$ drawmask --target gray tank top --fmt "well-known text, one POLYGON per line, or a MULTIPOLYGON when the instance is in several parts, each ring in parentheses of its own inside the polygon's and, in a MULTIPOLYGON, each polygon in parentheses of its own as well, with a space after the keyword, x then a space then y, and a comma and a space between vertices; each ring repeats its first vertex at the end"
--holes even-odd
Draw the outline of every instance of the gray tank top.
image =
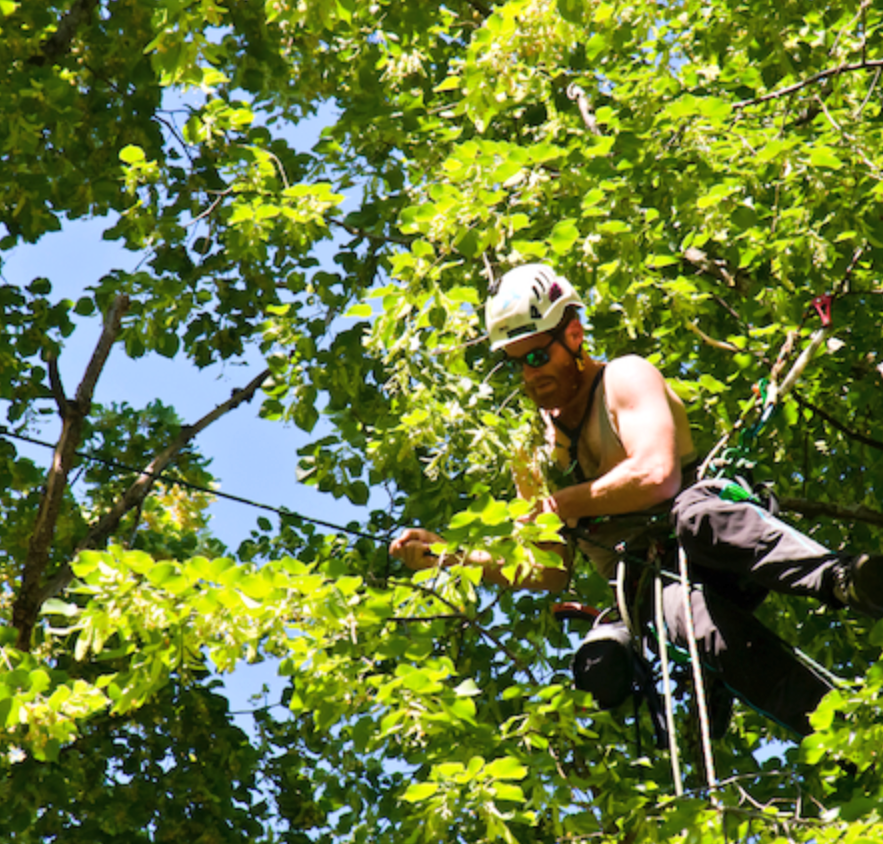
MULTIPOLYGON (((567 431, 547 414, 543 414, 547 424, 547 436, 553 442, 553 458, 558 467, 564 471, 572 484, 594 480, 601 475, 601 459, 596 458, 589 444, 589 429, 588 420, 593 402, 599 402, 599 420, 600 456, 623 450, 622 441, 607 403, 602 369, 598 374, 584 417, 575 430, 567 431), (578 440, 574 451, 572 439, 575 435, 578 440)), ((645 551, 652 538, 668 531, 666 520, 652 519, 658 512, 653 510, 598 521, 586 518, 579 523, 585 537, 578 540, 578 547, 591 561, 598 572, 608 580, 615 578, 616 565, 619 555, 614 548, 620 543, 625 543, 627 552, 645 551)), ((695 454, 681 457, 682 467, 695 461, 695 454)), ((668 511, 667 506, 659 509, 663 513, 668 511)))

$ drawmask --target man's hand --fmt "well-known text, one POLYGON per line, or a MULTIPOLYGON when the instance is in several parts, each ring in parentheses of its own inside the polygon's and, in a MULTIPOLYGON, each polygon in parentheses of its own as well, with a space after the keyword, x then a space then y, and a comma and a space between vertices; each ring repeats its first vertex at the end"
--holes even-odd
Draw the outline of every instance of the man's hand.
POLYGON ((389 551, 392 556, 403 561, 407 567, 413 570, 418 570, 435 567, 439 562, 438 557, 432 554, 430 546, 444 541, 441 537, 429 531, 419 528, 410 528, 403 531, 389 546, 389 551))

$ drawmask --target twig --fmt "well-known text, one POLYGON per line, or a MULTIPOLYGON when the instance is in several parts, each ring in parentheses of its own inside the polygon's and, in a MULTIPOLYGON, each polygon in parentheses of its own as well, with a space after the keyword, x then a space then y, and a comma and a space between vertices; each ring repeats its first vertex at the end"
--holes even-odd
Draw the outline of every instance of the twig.
POLYGON ((821 71, 806 79, 753 99, 744 100, 734 104, 733 109, 739 110, 772 100, 782 98, 811 85, 828 78, 846 73, 883 67, 883 60, 871 60, 858 63, 841 65, 821 71))
POLYGON ((330 223, 341 227, 351 235, 382 243, 393 243, 401 245, 410 246, 413 244, 414 238, 400 237, 393 235, 381 235, 373 234, 362 229, 350 225, 338 218, 329 215, 326 220, 330 223))
POLYGON ((437 620, 458 620, 465 621, 466 617, 461 613, 451 613, 449 614, 437 614, 429 616, 391 616, 386 620, 398 623, 430 623, 437 620))
MULTIPOLYGON (((455 614, 480 634, 486 637, 505 653, 518 669, 524 671, 530 681, 535 685, 539 685, 529 666, 524 664, 496 635, 482 626, 476 618, 472 618, 467 615, 454 604, 433 590, 409 580, 393 579, 392 582, 396 585, 403 585, 424 593, 438 600, 453 610, 455 614)), ((480 618, 484 611, 479 611, 476 616, 480 618)))
POLYGON ((743 279, 737 270, 733 273, 725 260, 711 258, 706 252, 695 247, 690 247, 683 252, 684 259, 699 270, 715 277, 724 282, 730 287, 743 292, 743 279))
POLYGON ((701 339, 705 343, 715 348, 732 353, 737 353, 741 351, 738 347, 730 343, 712 338, 701 329, 694 323, 688 320, 686 323, 687 328, 701 339))
POLYGON ((800 406, 810 410, 833 427, 850 438, 870 447, 883 451, 883 441, 877 440, 853 430, 829 414, 828 412, 805 399, 795 392, 792 395, 800 406))
POLYGON ((883 73, 883 67, 878 67, 875 74, 867 94, 857 112, 853 116, 854 119, 861 116, 872 96, 881 77, 881 73, 883 73))
POLYGON ((193 226, 212 214, 225 197, 232 193, 232 187, 220 192, 208 208, 204 210, 198 215, 185 224, 185 227, 193 226))

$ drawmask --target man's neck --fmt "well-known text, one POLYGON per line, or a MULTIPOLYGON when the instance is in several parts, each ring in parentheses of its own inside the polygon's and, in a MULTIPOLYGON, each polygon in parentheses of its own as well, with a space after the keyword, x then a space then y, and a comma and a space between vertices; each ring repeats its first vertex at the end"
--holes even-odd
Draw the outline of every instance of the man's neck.
POLYGON ((586 365, 582 371, 577 372, 577 376, 580 380, 579 387, 572 400, 558 410, 556 414, 558 420, 566 427, 575 428, 583 419, 588 409, 587 404, 590 399, 592 385, 598 373, 604 365, 590 358, 584 358, 586 365))

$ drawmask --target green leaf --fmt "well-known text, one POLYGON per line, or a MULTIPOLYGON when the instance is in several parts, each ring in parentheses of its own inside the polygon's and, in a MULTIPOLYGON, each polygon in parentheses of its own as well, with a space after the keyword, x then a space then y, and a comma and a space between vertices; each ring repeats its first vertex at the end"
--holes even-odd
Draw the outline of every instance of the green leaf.
POLYGON ((490 777, 499 780, 523 779, 528 773, 528 768, 513 757, 504 757, 493 760, 485 766, 485 773, 490 777))
POLYGON ((364 303, 358 303, 353 305, 345 312, 344 317, 365 318, 373 316, 373 310, 370 304, 364 303))
POLYGON ((454 689, 455 693, 458 697, 472 697, 481 694, 481 691, 473 679, 467 678, 454 689))
POLYGON ((553 229, 549 238, 550 245, 554 252, 559 255, 564 255, 570 252, 579 236, 579 232, 574 219, 567 219, 558 222, 553 229))
POLYGON ((119 157, 124 163, 132 165, 141 162, 145 160, 145 155, 144 151, 140 146, 132 145, 127 145, 120 150, 119 157))
POLYGON ((414 783, 410 784, 402 796, 403 800, 414 803, 423 801, 433 796, 440 789, 437 783, 424 782, 422 783, 414 783))
POLYGON ((832 169, 840 169, 844 166, 842 161, 837 157, 831 148, 822 146, 814 146, 810 152, 810 162, 813 166, 818 167, 832 169))

